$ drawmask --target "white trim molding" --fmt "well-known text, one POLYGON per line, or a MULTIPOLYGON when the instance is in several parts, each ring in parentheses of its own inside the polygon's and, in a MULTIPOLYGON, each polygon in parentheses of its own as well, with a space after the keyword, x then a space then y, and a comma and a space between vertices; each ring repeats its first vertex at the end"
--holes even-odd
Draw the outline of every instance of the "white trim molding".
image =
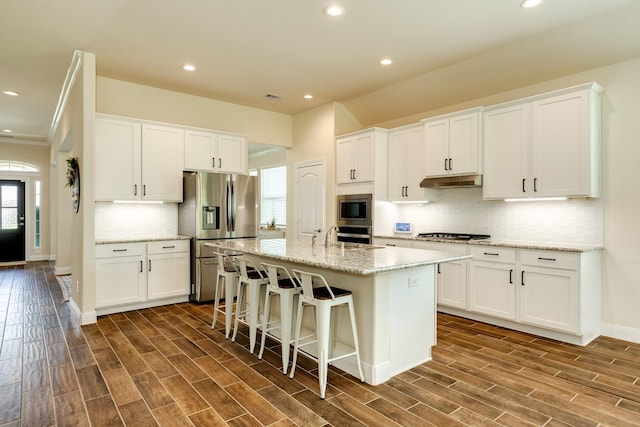
POLYGON ((601 329, 602 335, 613 338, 636 343, 640 343, 640 329, 624 326, 605 323, 603 322, 601 325, 601 329))

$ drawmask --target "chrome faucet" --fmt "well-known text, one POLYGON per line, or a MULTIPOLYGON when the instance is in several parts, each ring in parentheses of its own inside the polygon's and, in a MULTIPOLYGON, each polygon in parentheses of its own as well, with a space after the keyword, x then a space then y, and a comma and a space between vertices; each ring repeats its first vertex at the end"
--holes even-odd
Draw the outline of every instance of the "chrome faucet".
POLYGON ((335 240, 337 236, 338 228, 336 225, 330 227, 327 231, 325 235, 325 247, 327 248, 334 245, 335 244, 335 240))

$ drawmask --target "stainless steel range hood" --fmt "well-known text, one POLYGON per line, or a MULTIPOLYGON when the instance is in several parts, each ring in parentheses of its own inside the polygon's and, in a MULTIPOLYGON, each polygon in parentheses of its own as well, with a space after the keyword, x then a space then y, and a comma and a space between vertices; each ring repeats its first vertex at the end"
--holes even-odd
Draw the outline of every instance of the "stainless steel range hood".
POLYGON ((482 184, 482 175, 467 175, 463 176, 452 176, 433 178, 424 178, 420 183, 420 187, 425 188, 453 188, 476 187, 480 187, 482 184))

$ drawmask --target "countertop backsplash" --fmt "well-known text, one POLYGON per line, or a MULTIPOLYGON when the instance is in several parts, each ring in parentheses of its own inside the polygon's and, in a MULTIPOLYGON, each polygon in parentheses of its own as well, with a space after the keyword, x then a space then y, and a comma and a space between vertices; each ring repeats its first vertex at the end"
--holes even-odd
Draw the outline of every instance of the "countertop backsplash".
POLYGON ((173 236, 178 234, 178 205, 174 203, 152 204, 122 204, 106 202, 97 202, 95 212, 95 240, 105 240, 117 238, 136 238, 173 236))
POLYGON ((409 222, 413 224, 413 234, 424 232, 453 232, 483 234, 489 234, 495 239, 549 243, 566 243, 592 245, 602 245, 604 224, 602 199, 573 199, 564 201, 512 202, 482 200, 482 189, 478 188, 439 189, 438 201, 424 205, 410 204, 402 204, 387 206, 383 218, 376 218, 376 229, 374 233, 378 235, 393 235, 394 222, 409 222))

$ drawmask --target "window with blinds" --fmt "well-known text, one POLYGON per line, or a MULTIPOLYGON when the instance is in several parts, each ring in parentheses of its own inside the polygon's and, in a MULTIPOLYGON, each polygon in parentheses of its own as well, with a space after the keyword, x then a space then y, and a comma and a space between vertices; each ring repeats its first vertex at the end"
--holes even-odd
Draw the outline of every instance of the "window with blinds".
POLYGON ((274 218, 278 227, 286 227, 286 166, 279 166, 277 167, 265 168, 260 170, 261 194, 261 224, 267 225, 271 223, 274 218))

